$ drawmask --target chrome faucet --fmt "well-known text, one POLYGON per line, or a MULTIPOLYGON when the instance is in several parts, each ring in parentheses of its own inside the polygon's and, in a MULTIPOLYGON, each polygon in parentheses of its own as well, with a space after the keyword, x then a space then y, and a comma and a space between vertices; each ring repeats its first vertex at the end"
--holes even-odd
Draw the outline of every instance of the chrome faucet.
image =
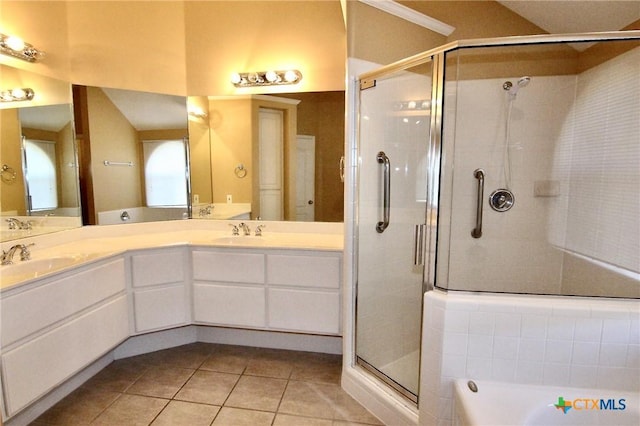
POLYGON ((9 218, 5 220, 10 224, 8 226, 10 230, 20 229, 23 230, 31 230, 33 222, 31 221, 20 221, 19 219, 13 218, 9 218))
POLYGON ((250 234, 250 229, 248 225, 245 223, 243 222, 239 224, 238 227, 242 229, 245 236, 249 236, 250 234))
POLYGON ((263 224, 262 225, 258 225, 255 229, 255 236, 262 236, 262 230, 267 226, 263 224))
POLYGON ((213 207, 211 204, 206 205, 208 206, 199 209, 199 216, 202 217, 211 215, 213 207))
POLYGON ((3 251, 1 259, 1 265, 8 265, 13 264, 13 258, 16 252, 16 251, 20 250, 20 255, 21 261, 25 261, 30 260, 31 254, 28 248, 34 245, 33 243, 27 245, 23 244, 17 244, 13 246, 7 251, 3 251))
POLYGON ((229 226, 231 226, 233 228, 232 231, 232 235, 234 236, 238 236, 239 234, 239 230, 237 226, 233 224, 230 223, 229 226))

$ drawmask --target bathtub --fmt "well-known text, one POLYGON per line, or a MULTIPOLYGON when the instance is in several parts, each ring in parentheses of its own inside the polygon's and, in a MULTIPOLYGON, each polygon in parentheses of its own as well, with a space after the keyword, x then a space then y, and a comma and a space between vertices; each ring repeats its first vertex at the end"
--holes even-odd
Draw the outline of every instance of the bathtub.
POLYGON ((454 426, 489 425, 493 426, 504 425, 609 425, 613 426, 640 425, 640 394, 632 391, 619 391, 594 389, 528 385, 482 381, 474 381, 477 392, 471 391, 468 380, 455 380, 454 391, 454 426))

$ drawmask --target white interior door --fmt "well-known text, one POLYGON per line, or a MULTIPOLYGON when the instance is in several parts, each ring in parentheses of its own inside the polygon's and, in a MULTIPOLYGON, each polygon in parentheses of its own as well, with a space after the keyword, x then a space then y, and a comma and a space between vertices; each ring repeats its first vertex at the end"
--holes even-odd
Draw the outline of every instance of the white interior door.
POLYGON ((260 109, 259 114, 259 175, 260 215, 263 220, 283 220, 283 111, 268 109, 260 109))
POLYGON ((315 221, 315 137, 307 135, 297 135, 296 154, 296 221, 315 221))

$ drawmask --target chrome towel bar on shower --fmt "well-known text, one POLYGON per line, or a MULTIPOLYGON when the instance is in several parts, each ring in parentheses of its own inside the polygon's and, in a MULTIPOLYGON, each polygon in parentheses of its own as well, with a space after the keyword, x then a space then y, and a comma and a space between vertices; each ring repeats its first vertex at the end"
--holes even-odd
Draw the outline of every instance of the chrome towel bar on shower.
POLYGON ((476 226, 471 232, 472 238, 480 238, 482 235, 482 223, 483 209, 484 187, 484 182, 485 174, 483 169, 476 169, 474 172, 474 176, 478 181, 477 189, 478 195, 477 194, 476 217, 476 226))
POLYGON ((384 169, 383 170, 384 175, 383 186, 383 221, 376 223, 376 231, 380 233, 384 232, 389 225, 390 215, 390 161, 388 156, 382 151, 377 154, 376 159, 379 164, 383 164, 384 169))

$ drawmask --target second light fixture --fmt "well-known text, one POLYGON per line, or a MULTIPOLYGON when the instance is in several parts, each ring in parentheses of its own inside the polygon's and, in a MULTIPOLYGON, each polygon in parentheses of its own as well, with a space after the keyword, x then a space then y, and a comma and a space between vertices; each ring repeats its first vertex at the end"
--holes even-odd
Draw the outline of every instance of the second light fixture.
POLYGON ((256 72, 234 73, 231 77, 231 82, 237 87, 242 87, 265 86, 276 85, 297 84, 302 78, 301 72, 297 70, 288 70, 284 71, 264 71, 256 72))

